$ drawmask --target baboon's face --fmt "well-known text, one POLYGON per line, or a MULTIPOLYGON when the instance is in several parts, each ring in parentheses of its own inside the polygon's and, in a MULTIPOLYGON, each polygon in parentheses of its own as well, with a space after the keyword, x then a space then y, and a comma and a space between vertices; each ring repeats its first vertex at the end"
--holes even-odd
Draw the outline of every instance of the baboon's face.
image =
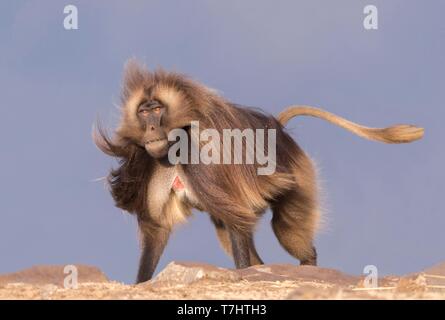
POLYGON ((163 94, 166 89, 150 86, 148 87, 142 87, 132 93, 124 106, 124 112, 122 124, 118 132, 119 136, 123 137, 145 149, 151 157, 158 159, 165 157, 167 155, 170 144, 168 140, 168 134, 172 128, 169 124, 172 116, 171 107, 171 101, 166 100, 163 94))
POLYGON ((132 90, 124 102, 122 119, 121 124, 117 132, 118 136, 128 142, 133 143, 145 149, 151 157, 158 159, 167 156, 169 148, 174 142, 168 142, 168 135, 171 130, 179 128, 185 128, 190 125, 191 118, 190 117, 191 113, 185 94, 176 88, 163 82, 159 82, 148 79, 132 90))
POLYGON ((168 151, 168 134, 163 126, 163 118, 166 113, 166 107, 161 102, 154 100, 143 99, 138 106, 136 110, 137 115, 136 115, 141 131, 143 131, 141 145, 143 145, 148 153, 155 158, 161 158, 167 155, 168 151))
POLYGON ((135 144, 145 149, 150 156, 157 159, 165 157, 168 153, 169 148, 174 142, 168 142, 168 134, 175 129, 186 129, 190 127, 191 121, 198 119, 201 113, 199 101, 208 99, 194 89, 195 84, 183 76, 174 73, 170 73, 160 70, 152 73, 140 66, 130 64, 126 70, 126 76, 124 80, 122 114, 121 123, 116 133, 118 138, 121 142, 135 144))

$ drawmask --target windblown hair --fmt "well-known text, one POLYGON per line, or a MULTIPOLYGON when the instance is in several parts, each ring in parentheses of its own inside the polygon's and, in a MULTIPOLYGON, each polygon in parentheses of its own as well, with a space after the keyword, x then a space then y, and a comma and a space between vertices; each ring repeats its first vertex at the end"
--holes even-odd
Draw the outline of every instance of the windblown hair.
POLYGON ((222 135, 224 129, 277 129, 277 141, 283 141, 277 144, 277 163, 275 175, 267 176, 257 176, 258 164, 188 164, 182 167, 199 198, 202 210, 210 213, 216 218, 242 229, 251 228, 256 221, 256 215, 267 207, 267 201, 276 198, 286 190, 298 187, 298 183, 304 183, 295 180, 294 174, 286 163, 293 162, 297 166, 307 164, 298 162, 301 151, 288 134, 283 131, 280 123, 273 117, 253 108, 242 108, 229 102, 212 90, 192 80, 185 75, 158 70, 152 73, 131 61, 126 68, 122 97, 122 121, 113 138, 109 138, 104 130, 99 127, 94 137, 97 145, 104 152, 119 159, 120 166, 111 172, 108 179, 112 195, 118 207, 136 215, 146 216, 146 184, 151 174, 152 160, 138 142, 139 137, 132 118, 132 102, 141 91, 152 94, 168 106, 168 114, 163 125, 170 129, 188 127, 192 121, 199 121, 200 131, 209 128, 215 129, 222 135))

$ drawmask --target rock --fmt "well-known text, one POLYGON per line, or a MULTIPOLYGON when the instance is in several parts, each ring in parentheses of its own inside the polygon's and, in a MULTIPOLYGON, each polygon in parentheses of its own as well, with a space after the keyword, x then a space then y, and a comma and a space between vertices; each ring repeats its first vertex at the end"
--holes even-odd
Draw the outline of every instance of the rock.
POLYGON ((52 284, 46 284, 40 288, 40 294, 42 298, 46 300, 51 299, 51 296, 56 292, 58 288, 56 285, 52 284))
POLYGON ((430 275, 443 276, 445 277, 445 262, 442 262, 424 270, 422 271, 425 273, 430 275))
POLYGON ((284 281, 288 280, 293 281, 305 281, 303 280, 330 283, 340 285, 353 285, 357 284, 361 277, 347 275, 336 270, 311 266, 299 266, 287 264, 272 264, 270 265, 259 265, 236 271, 241 275, 243 280, 252 281, 284 281))
MULTIPOLYGON (((42 265, 40 266, 36 266, 13 273, 0 275, 0 285, 4 285, 12 283, 21 283, 37 285, 46 285, 50 284, 60 287, 64 287, 64 279, 71 274, 71 272, 66 274, 64 272, 65 265, 42 265)), ((102 271, 96 267, 84 265, 75 265, 78 273, 78 283, 93 282, 108 282, 108 279, 102 271)))
POLYGON ((307 299, 311 300, 328 299, 342 299, 343 295, 343 291, 341 287, 335 286, 324 288, 317 287, 309 285, 301 285, 295 290, 290 293, 286 298, 288 300, 302 300, 307 299))
POLYGON ((348 275, 336 270, 309 266, 300 266, 285 264, 261 265, 239 270, 221 268, 206 264, 182 262, 172 262, 152 280, 140 285, 127 285, 115 282, 109 282, 101 271, 93 267, 78 265, 79 287, 74 290, 61 287, 66 276, 63 272, 64 266, 38 266, 15 273, 0 275, 0 299, 168 299, 281 299, 445 299, 445 285, 443 271, 443 263, 417 273, 400 276, 386 276, 379 279, 377 288, 368 288, 363 281, 364 277, 348 275))
POLYGON ((164 285, 189 284, 201 280, 211 280, 225 282, 241 281, 242 280, 251 282, 262 281, 280 282, 281 281, 313 281, 323 283, 322 282, 340 285, 352 285, 357 284, 360 278, 347 275, 335 270, 309 266, 297 266, 288 264, 278 265, 260 265, 238 270, 220 268, 212 265, 186 262, 172 262, 151 281, 150 284, 164 285))
POLYGON ((237 281, 241 280, 240 276, 235 272, 231 270, 217 267, 208 264, 204 264, 185 262, 171 262, 152 280, 149 283, 156 286, 165 285, 167 286, 181 284, 185 285, 202 280, 209 280, 227 282, 237 281))
POLYGON ((445 262, 441 263, 425 269, 423 271, 416 273, 412 273, 401 277, 397 285, 397 290, 400 292, 424 292, 428 289, 439 290, 445 290, 445 262))
POLYGON ((404 277, 401 278, 397 285, 396 289, 398 293, 422 293, 426 291, 427 289, 427 280, 424 274, 423 273, 419 273, 419 274, 412 275, 404 277))

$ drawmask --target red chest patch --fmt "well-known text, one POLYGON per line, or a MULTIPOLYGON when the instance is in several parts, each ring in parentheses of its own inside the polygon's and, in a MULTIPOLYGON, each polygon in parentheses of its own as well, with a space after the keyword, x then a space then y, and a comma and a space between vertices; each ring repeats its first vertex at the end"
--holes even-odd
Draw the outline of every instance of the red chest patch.
POLYGON ((180 190, 184 189, 184 185, 183 184, 179 178, 180 177, 176 176, 172 184, 172 188, 175 190, 180 190))

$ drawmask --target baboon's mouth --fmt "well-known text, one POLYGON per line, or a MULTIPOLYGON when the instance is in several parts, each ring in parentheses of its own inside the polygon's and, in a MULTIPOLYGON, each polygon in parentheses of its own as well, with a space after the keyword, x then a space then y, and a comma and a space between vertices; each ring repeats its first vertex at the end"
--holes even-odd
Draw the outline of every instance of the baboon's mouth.
POLYGON ((158 139, 149 140, 145 142, 146 145, 151 144, 153 143, 163 141, 168 139, 164 138, 156 138, 158 139))
POLYGON ((162 157, 167 153, 168 149, 168 140, 165 138, 156 138, 158 139, 154 139, 146 141, 145 148, 148 153, 152 156, 156 158, 162 157))

